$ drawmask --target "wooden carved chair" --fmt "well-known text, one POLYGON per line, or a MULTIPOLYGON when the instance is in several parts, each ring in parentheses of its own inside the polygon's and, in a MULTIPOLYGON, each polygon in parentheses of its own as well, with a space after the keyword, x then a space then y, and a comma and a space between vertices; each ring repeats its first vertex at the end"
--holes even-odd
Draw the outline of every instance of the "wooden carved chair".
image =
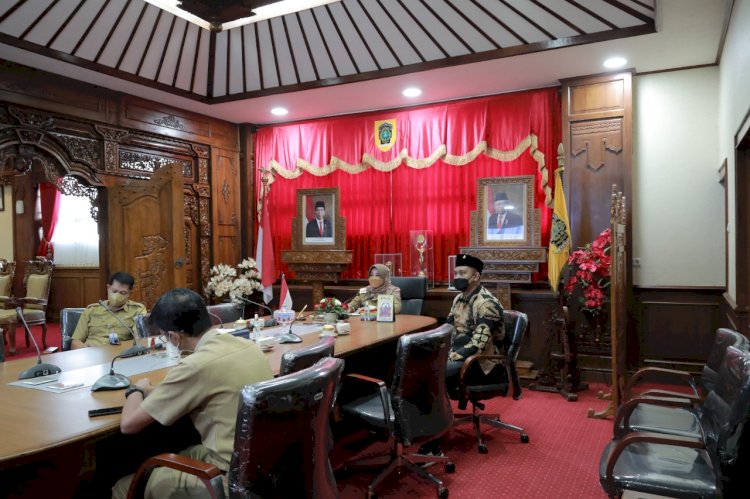
MULTIPOLYGON (((30 327, 35 326, 42 326, 42 337, 43 349, 47 348, 46 336, 47 332, 46 321, 47 308, 52 276, 53 262, 43 257, 36 257, 35 259, 27 262, 23 280, 26 296, 17 299, 19 306, 21 306, 24 318, 30 327)), ((27 347, 29 346, 29 339, 27 335, 26 339, 27 347)))
MULTIPOLYGON (((12 297, 12 290, 16 264, 5 259, 0 258, 0 334, 2 334, 3 344, 0 350, 4 350, 4 343, 9 339, 5 337, 5 333, 15 332, 16 314, 14 306, 14 300, 12 297)), ((12 354, 15 350, 15 337, 9 333, 12 354)))

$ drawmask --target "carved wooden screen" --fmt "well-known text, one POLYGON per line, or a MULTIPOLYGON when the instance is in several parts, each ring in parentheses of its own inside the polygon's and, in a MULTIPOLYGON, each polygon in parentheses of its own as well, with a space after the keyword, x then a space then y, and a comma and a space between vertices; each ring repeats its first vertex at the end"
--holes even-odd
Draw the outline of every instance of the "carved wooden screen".
POLYGON ((611 224, 612 241, 611 248, 611 272, 610 313, 612 364, 612 407, 615 412, 621 403, 621 396, 625 385, 626 363, 625 351, 627 324, 627 288, 626 215, 626 200, 622 193, 616 191, 616 185, 612 187, 611 224))

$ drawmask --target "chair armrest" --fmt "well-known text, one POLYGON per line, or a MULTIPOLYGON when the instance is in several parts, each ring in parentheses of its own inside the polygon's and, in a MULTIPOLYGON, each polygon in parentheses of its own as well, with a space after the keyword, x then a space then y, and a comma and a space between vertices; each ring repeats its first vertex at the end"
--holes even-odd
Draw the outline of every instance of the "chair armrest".
POLYGON ((667 407, 691 409, 695 407, 691 400, 666 397, 637 397, 629 400, 620 406, 615 416, 613 425, 615 438, 619 438, 626 434, 630 431, 629 421, 632 413, 639 404, 649 404, 667 407), (622 422, 622 430, 619 429, 622 422))
POLYGON ((0 303, 7 304, 13 304, 13 306, 17 306, 18 302, 16 298, 12 296, 0 296, 0 303))
POLYGON ((690 400, 693 404, 697 405, 701 403, 703 399, 702 397, 687 393, 683 392, 666 390, 658 389, 653 389, 651 390, 647 390, 639 394, 640 397, 663 397, 683 399, 690 400))
POLYGON ((616 490, 616 485, 614 482, 613 471, 619 457, 628 446, 637 443, 650 443, 671 445, 689 448, 700 449, 706 449, 705 443, 700 439, 678 436, 645 432, 631 433, 620 439, 614 447, 608 457, 605 474, 605 479, 608 484, 608 490, 616 490))
POLYGON ((383 408, 383 412, 385 420, 385 425, 389 436, 394 432, 390 422, 391 420, 391 410, 387 387, 384 381, 373 377, 359 374, 346 374, 344 378, 356 381, 361 384, 366 384, 375 389, 376 389, 380 397, 383 408))
POLYGON ((474 354, 466 359, 461 369, 459 376, 460 393, 462 400, 467 400, 466 390, 467 384, 465 378, 471 365, 482 360, 494 360, 503 365, 508 373, 509 380, 511 384, 512 392, 512 398, 516 400, 520 399, 522 392, 515 361, 506 355, 500 354, 474 354))
POLYGON ((21 304, 32 304, 47 305, 48 300, 46 299, 30 297, 21 297, 23 298, 18 298, 18 302, 21 304))
POLYGON ((186 456, 170 453, 165 453, 147 459, 138 469, 132 481, 128 491, 128 499, 135 499, 143 497, 145 490, 146 484, 153 470, 158 467, 165 467, 195 476, 203 482, 213 499, 217 499, 224 498, 223 486, 215 488, 211 481, 223 475, 220 469, 214 465, 203 462, 186 456))
POLYGON ((633 374, 626 385, 625 392, 626 398, 630 398, 632 395, 632 390, 639 381, 654 375, 667 376, 673 379, 685 381, 692 389, 696 396, 699 395, 695 390, 694 386, 690 385, 690 381, 694 381, 694 375, 686 371, 677 370, 655 367, 646 367, 640 369, 633 374))

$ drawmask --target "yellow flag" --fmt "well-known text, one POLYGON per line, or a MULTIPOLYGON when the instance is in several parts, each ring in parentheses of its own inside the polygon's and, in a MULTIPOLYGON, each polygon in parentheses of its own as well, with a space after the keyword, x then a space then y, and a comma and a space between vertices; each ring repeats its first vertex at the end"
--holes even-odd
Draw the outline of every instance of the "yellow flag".
POLYGON ((560 173, 563 168, 558 168, 555 175, 555 195, 550 238, 548 268, 548 279, 553 290, 557 293, 557 289, 561 272, 569 257, 571 236, 565 197, 560 173))

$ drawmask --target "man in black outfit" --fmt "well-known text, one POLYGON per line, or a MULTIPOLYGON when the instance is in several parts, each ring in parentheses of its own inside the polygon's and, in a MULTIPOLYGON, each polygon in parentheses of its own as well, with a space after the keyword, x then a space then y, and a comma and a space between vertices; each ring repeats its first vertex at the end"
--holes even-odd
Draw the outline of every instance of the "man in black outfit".
POLYGON ((332 230, 331 223, 325 219, 325 215, 326 209, 323 201, 317 201, 315 204, 315 219, 307 223, 306 228, 306 237, 309 238, 332 237, 332 230))

